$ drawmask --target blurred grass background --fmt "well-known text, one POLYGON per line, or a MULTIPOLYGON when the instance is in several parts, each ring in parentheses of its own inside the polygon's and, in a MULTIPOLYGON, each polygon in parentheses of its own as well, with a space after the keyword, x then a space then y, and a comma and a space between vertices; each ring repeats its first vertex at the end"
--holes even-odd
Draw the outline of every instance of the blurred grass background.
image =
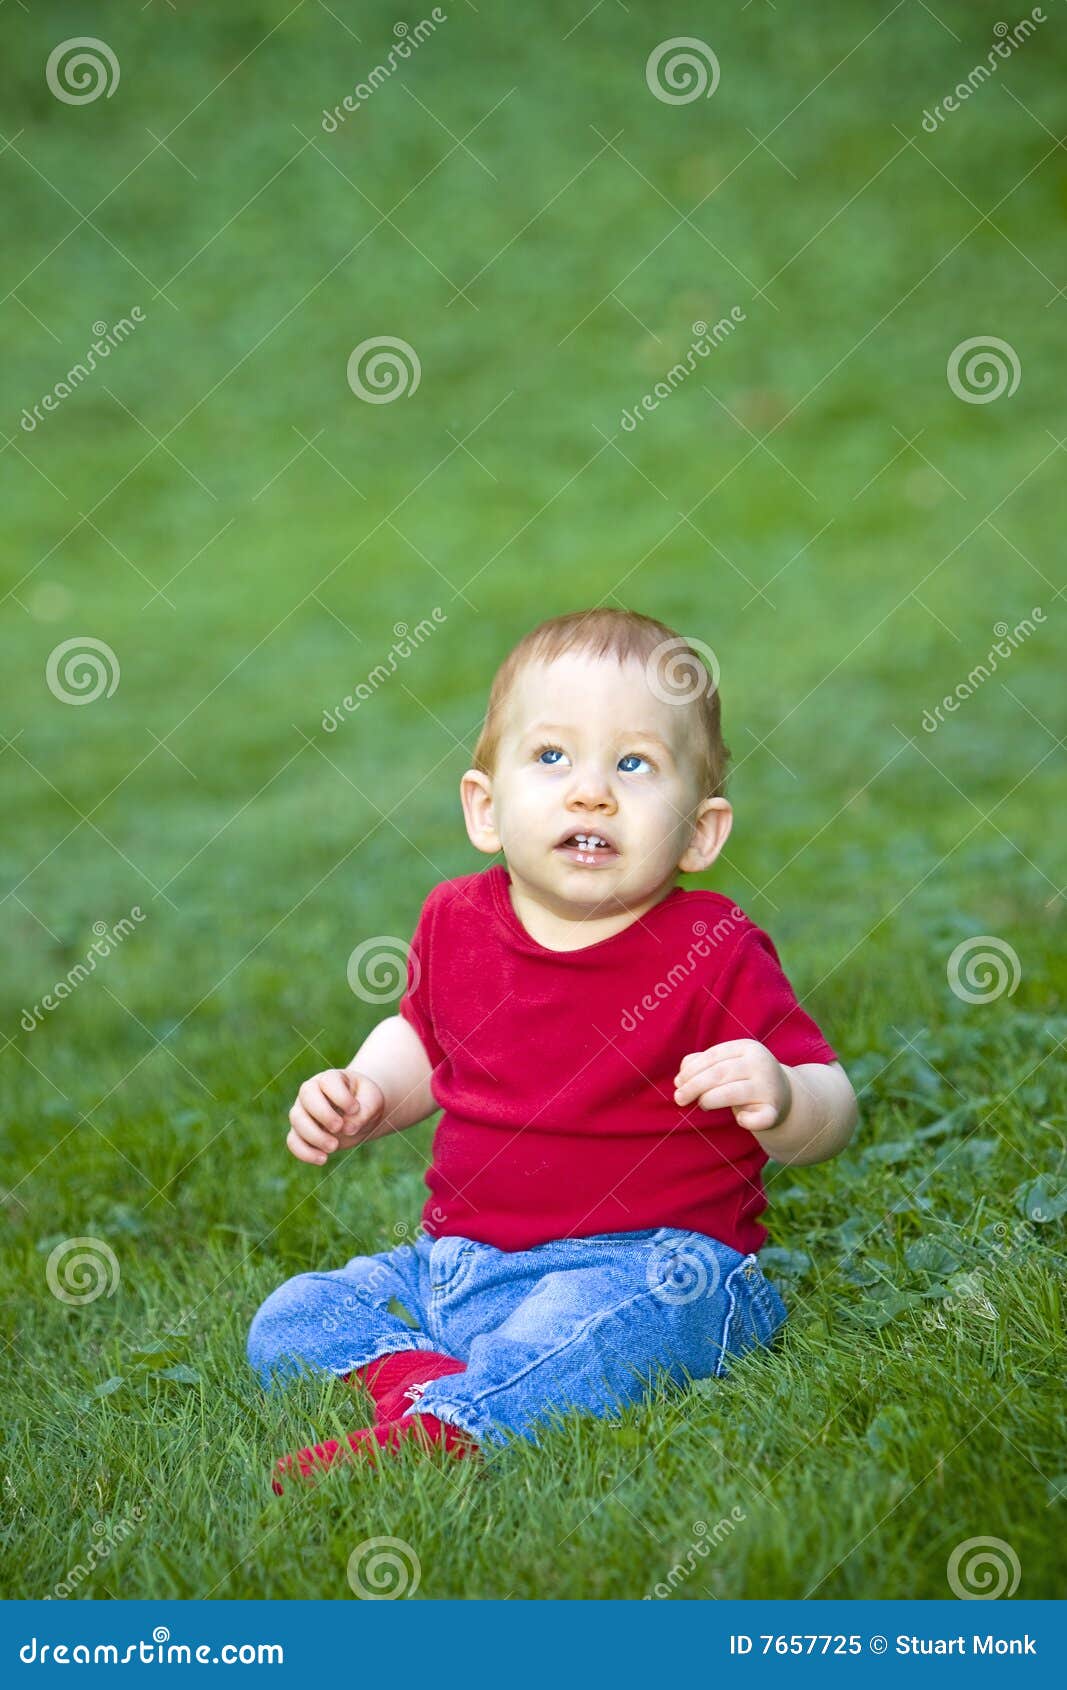
POLYGON ((1023 1595, 1050 1595, 1063 1410, 1031 1400, 1057 1365, 1062 1122, 1062 416, 1067 156, 1063 151, 1064 8, 931 135, 921 117, 989 54, 1002 12, 983 4, 790 6, 668 17, 658 7, 549 3, 523 19, 461 4, 333 134, 320 122, 419 20, 392 7, 239 2, 215 16, 181 6, 11 9, 5 18, 3 336, 3 1029, 10 1592, 42 1595, 78 1557, 88 1519, 117 1517, 150 1485, 168 1499, 99 1574, 97 1593, 340 1595, 351 1532, 343 1486, 293 1512, 291 1556, 277 1560, 278 1516, 262 1505, 264 1459, 305 1437, 310 1413, 345 1416, 337 1395, 264 1410, 243 1370, 243 1335, 257 1302, 285 1274, 391 1244, 418 1220, 430 1124, 319 1176, 284 1153, 285 1114, 300 1079, 350 1056, 379 1013, 348 992, 347 956, 369 934, 407 935, 433 883, 484 866, 465 841, 457 795, 495 665, 536 620, 593 603, 627 604, 710 644, 719 658, 737 818, 728 852, 710 878, 773 932, 796 986, 870 1091, 861 1142, 838 1163, 777 1177, 769 1217, 796 1308, 782 1358, 752 1358, 725 1393, 691 1408, 668 1504, 648 1450, 657 1419, 563 1435, 556 1470, 520 1454, 495 1490, 464 1481, 445 1523, 435 1470, 375 1493, 386 1529, 419 1541, 425 1594, 642 1595, 674 1556, 672 1531, 742 1498, 754 1525, 678 1594, 860 1595, 944 1595, 946 1554, 969 1534, 1025 1540, 1023 1595), (919 1304, 855 1312, 862 1291, 938 1297, 905 1252, 945 1226, 964 1267, 996 1226, 1024 1226, 1025 1299, 1013 1270, 996 1320, 924 1328, 919 1304), (71 1309, 47 1294, 43 1258, 58 1239, 109 1239, 123 1270, 116 1296, 71 1309), (693 30, 714 46, 722 76, 714 97, 672 107, 651 95, 644 65, 658 42, 693 30), (947 955, 972 934, 996 934, 1021 958, 1015 996, 970 1007, 947 989, 947 955), (345 379, 352 348, 379 334, 406 339, 422 365, 417 393, 387 405, 361 403, 345 379), (48 53, 91 26, 122 67, 113 96, 70 106, 46 87, 48 53), (962 403, 945 379, 951 350, 979 334, 1009 341, 1022 368, 1018 391, 988 404, 962 403), (113 696, 73 709, 44 680, 53 648, 82 635, 107 642, 122 672, 113 696), (146 919, 75 995, 28 1034, 19 1020, 134 905, 146 919), (746 320, 637 430, 619 423, 710 324, 739 306, 746 320), (31 433, 18 420, 133 305, 145 322, 31 433), (935 734, 920 726, 929 711, 1036 605, 1047 619, 935 734), (321 721, 436 606, 446 620, 333 735, 321 721), (906 1448, 873 1425, 886 1404, 874 1346, 914 1430, 920 1396, 930 1423, 906 1448), (638 1470, 640 1531, 600 1480, 621 1462, 638 1470), (969 1101, 958 1159, 941 1168, 946 1130, 914 1139, 969 1101), (200 1353, 198 1385, 130 1360, 153 1343, 169 1367, 200 1353), (517 1543, 505 1526, 525 1487, 541 1500, 517 1543), (826 1512, 818 1534, 783 1529, 816 1498, 826 1512), (963 1433, 976 1424, 933 1485, 923 1473, 963 1433), (203 1519, 222 1497, 226 1525, 204 1543, 203 1519), (728 1451, 709 1491, 707 1437, 728 1451), (776 1414, 760 1419, 771 1369, 776 1414))

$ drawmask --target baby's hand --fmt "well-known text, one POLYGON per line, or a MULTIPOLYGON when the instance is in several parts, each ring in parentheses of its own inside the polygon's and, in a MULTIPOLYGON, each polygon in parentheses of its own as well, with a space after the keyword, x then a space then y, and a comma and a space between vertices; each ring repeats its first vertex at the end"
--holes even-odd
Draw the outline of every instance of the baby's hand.
POLYGON ((675 1102, 685 1108, 697 1101, 702 1109, 732 1108, 737 1122, 750 1131, 761 1132, 777 1126, 789 1112, 792 1102, 792 1091, 787 1072, 766 1047, 754 1040, 744 1039, 717 1044, 704 1051, 691 1053, 684 1058, 675 1077, 675 1102))
POLYGON ((321 1166, 335 1150, 349 1148, 372 1136, 384 1113, 384 1095, 379 1085, 367 1076, 341 1069, 331 1069, 323 1072, 304 1082, 289 1113, 290 1130, 286 1142, 292 1154, 303 1161, 321 1166))

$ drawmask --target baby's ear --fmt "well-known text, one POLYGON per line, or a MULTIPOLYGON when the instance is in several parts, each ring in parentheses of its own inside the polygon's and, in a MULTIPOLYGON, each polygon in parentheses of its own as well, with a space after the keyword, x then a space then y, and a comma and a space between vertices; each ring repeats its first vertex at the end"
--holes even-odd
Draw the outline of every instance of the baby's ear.
POLYGON ((468 835, 475 848, 486 854, 495 854, 501 850, 501 843, 494 821, 492 795, 492 784, 489 776, 480 770, 467 770, 461 779, 460 793, 468 835))
POLYGON ((704 800, 698 808, 691 840, 678 865, 681 872, 701 873, 713 863, 724 847, 732 827, 733 813, 731 805, 722 797, 713 797, 704 800))

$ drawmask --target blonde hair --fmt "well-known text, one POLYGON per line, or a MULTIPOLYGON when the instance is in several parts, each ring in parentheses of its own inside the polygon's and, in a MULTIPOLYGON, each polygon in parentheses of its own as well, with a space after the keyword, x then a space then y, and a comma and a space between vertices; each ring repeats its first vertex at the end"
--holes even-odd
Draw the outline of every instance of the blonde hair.
POLYGON ((730 753, 722 738, 717 674, 709 674, 701 658, 687 641, 662 622, 633 611, 599 608, 565 614, 545 621, 526 634, 503 660, 492 681, 485 719, 474 750, 472 766, 491 777, 494 771, 509 697, 519 672, 532 663, 548 663, 563 655, 578 652, 597 658, 613 657, 621 664, 634 658, 645 665, 650 685, 658 695, 692 714, 701 797, 722 796, 730 753))

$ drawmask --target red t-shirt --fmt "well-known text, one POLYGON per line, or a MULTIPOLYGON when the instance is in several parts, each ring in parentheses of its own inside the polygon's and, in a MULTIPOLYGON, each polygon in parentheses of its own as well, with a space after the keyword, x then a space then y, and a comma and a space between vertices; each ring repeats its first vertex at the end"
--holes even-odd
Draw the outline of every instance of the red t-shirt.
POLYGON ((431 1236, 462 1235, 512 1252, 557 1239, 668 1226, 706 1233, 744 1253, 760 1249, 768 1234, 757 1218, 767 1205, 760 1172, 768 1158, 755 1135, 738 1125, 729 1107, 712 1111, 675 1105, 673 1078, 684 1055, 745 1036, 763 1042, 784 1065, 836 1062, 836 1054, 795 998, 770 938, 717 892, 676 888, 628 928, 582 949, 560 952, 544 947, 527 932, 512 906, 507 868, 497 866, 436 885, 425 901, 412 942, 407 988, 397 1009, 417 1032, 433 1065, 431 1092, 444 1112, 435 1133, 422 1226, 431 1236))

